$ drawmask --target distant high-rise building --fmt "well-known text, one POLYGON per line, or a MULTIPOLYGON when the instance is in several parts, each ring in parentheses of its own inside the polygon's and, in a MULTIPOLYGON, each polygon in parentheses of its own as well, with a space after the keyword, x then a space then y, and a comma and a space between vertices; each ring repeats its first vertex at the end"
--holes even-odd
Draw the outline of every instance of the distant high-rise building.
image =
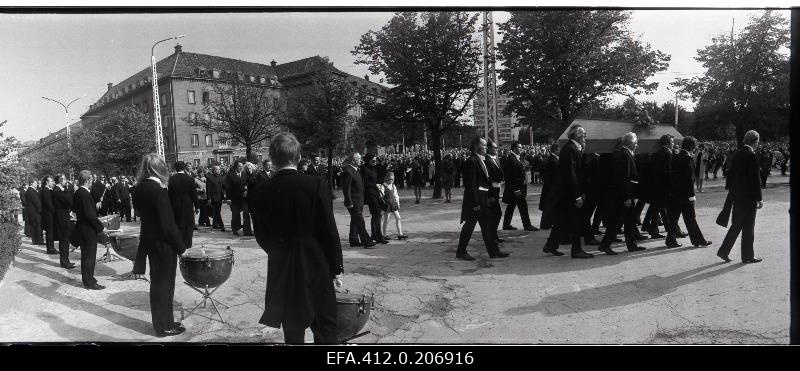
MULTIPOLYGON (((507 95, 497 94, 497 105, 498 137, 499 145, 509 145, 516 139, 512 132, 512 128, 518 125, 518 120, 516 115, 505 115, 503 112, 510 98, 507 95)), ((485 122, 485 110, 483 100, 483 90, 478 92, 473 100, 473 113, 474 125, 478 128, 478 132, 483 133, 485 122)))

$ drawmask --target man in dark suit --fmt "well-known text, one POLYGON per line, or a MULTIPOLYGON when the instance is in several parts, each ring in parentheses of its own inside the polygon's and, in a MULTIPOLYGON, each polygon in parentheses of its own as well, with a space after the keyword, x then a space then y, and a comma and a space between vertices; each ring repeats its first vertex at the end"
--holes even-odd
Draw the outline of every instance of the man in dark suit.
POLYGON ((79 187, 73 196, 72 203, 72 210, 76 214, 77 220, 75 227, 72 232, 72 241, 76 241, 78 246, 80 246, 82 283, 87 289, 96 290, 101 290, 106 288, 98 283, 94 276, 94 271, 96 259, 97 241, 97 234, 103 231, 104 227, 97 217, 97 212, 96 203, 90 192, 89 187, 91 180, 91 173, 87 170, 82 170, 78 176, 78 181, 79 187))
POLYGON ((582 208, 585 200, 585 193, 582 187, 582 165, 581 154, 586 142, 586 132, 582 126, 575 124, 570 127, 567 134, 568 140, 559 153, 558 169, 554 188, 549 196, 547 208, 554 213, 554 225, 543 249, 544 252, 557 256, 563 255, 558 249, 562 236, 568 235, 571 242, 571 257, 578 259, 593 258, 594 256, 583 251, 581 244, 581 238, 584 232, 584 225, 582 208))
POLYGON ((677 226, 679 216, 682 214, 688 231, 688 235, 693 246, 698 247, 705 247, 711 244, 711 241, 706 241, 696 221, 695 208, 695 188, 693 152, 697 149, 697 141, 693 136, 688 136, 683 139, 681 151, 673 157, 672 164, 672 172, 670 188, 670 192, 673 197, 669 214, 671 218, 671 223, 677 226))
POLYGON ((502 183, 505 177, 498 157, 498 149, 497 145, 491 139, 487 141, 487 153, 484 157, 484 161, 488 172, 491 185, 489 192, 489 209, 491 217, 490 219, 492 224, 491 231, 495 240, 499 243, 504 242, 504 239, 499 238, 498 231, 502 217, 502 210, 500 204, 500 192, 502 183))
POLYGON ((546 157, 542 173, 542 191, 540 196, 539 209, 542 213, 540 224, 540 229, 550 229, 554 222, 554 216, 552 211, 556 208, 547 208, 547 201, 551 196, 550 194, 553 190, 554 185, 558 170, 558 165, 559 161, 558 154, 559 149, 557 143, 553 143, 550 147, 550 150, 546 157))
MULTIPOLYGON (((673 218, 668 214, 671 207, 670 187, 671 179, 672 150, 674 141, 671 135, 665 134, 659 138, 659 144, 661 148, 651 156, 651 160, 649 164, 651 179, 650 183, 651 193, 650 199, 652 214, 651 218, 654 219, 656 214, 661 215, 662 220, 667 234, 666 239, 666 248, 674 248, 682 246, 676 240, 676 231, 675 226, 672 222, 673 218)), ((658 225, 655 221, 651 221, 650 233, 655 239, 658 234, 658 225)))
POLYGON ((169 178, 168 183, 168 192, 175 222, 185 249, 191 248, 192 244, 192 237, 194 230, 194 216, 200 207, 194 179, 186 173, 186 163, 182 161, 177 161, 174 166, 176 173, 169 178))
POLYGON ((466 249, 476 224, 480 225, 482 236, 488 253, 491 258, 504 258, 509 255, 499 250, 498 243, 495 238, 496 228, 490 208, 489 193, 492 186, 489 173, 485 161, 487 143, 483 138, 476 137, 471 144, 472 155, 465 161, 462 170, 464 178, 464 196, 462 206, 460 223, 464 223, 460 233, 456 258, 463 260, 476 260, 469 254, 466 249))
POLYGON ((40 192, 41 202, 42 207, 41 218, 42 228, 46 234, 46 254, 58 254, 58 252, 55 248, 54 243, 55 239, 54 216, 54 208, 52 190, 54 183, 52 176, 45 176, 42 181, 42 188, 40 192))
POLYGON ((95 203, 99 205, 97 208, 98 210, 98 214, 102 216, 105 210, 101 206, 104 199, 104 195, 106 191, 105 184, 105 177, 100 175, 99 179, 96 175, 93 175, 93 180, 90 186, 91 195, 95 203))
POLYGON ((32 241, 33 245, 44 245, 43 232, 41 222, 41 215, 42 209, 41 198, 36 188, 37 184, 37 180, 32 180, 29 185, 25 193, 26 201, 26 220, 29 222, 32 241))
POLYGON ((27 185, 23 184, 18 190, 18 194, 20 199, 22 216, 24 224, 24 235, 29 238, 32 238, 32 236, 30 224, 27 219, 27 197, 26 193, 27 185))
POLYGON ((382 183, 377 174, 376 166, 377 162, 377 158, 374 154, 368 153, 364 156, 365 162, 359 170, 364 186, 364 198, 371 215, 371 226, 370 231, 372 240, 378 243, 388 244, 389 242, 382 234, 382 221, 383 211, 380 206, 380 194, 377 185, 382 183))
POLYGON ((247 198, 247 187, 250 175, 244 172, 244 165, 240 162, 236 162, 231 172, 227 175, 227 194, 230 201, 230 207, 232 214, 231 228, 234 235, 239 235, 238 231, 243 228, 244 230, 244 236, 252 236, 251 222, 247 198))
POLYGON ((60 256, 60 264, 62 268, 71 269, 75 266, 69 259, 69 242, 71 229, 70 216, 70 212, 72 205, 72 193, 66 187, 67 180, 63 174, 58 174, 55 179, 55 186, 52 192, 53 205, 54 209, 54 224, 55 236, 59 240, 58 252, 60 256))
POLYGON ((207 196, 211 205, 212 211, 212 229, 219 229, 223 232, 225 232, 224 222, 221 217, 222 202, 225 197, 225 192, 224 183, 220 175, 220 168, 218 165, 214 165, 211 172, 206 175, 206 188, 207 196))
POLYGON ((131 222, 131 207, 130 186, 127 177, 122 176, 119 181, 115 186, 115 195, 117 196, 118 200, 120 220, 124 220, 127 222, 131 222))
POLYGON ((270 156, 278 168, 270 182, 259 184, 252 194, 256 239, 260 247, 269 255, 267 271, 267 284, 265 298, 265 309, 258 323, 275 328, 283 328, 285 343, 303 343, 306 328, 310 326, 316 344, 333 344, 337 342, 337 307, 335 286, 341 286, 340 276, 343 272, 343 262, 341 246, 332 208, 329 189, 321 178, 301 174, 296 167, 300 157, 300 144, 292 134, 282 133, 274 137, 270 147, 270 156))
POLYGON ((531 224, 526 198, 528 185, 525 181, 525 170, 520 158, 521 150, 521 144, 516 141, 511 144, 511 154, 507 157, 504 168, 505 184, 502 201, 507 204, 504 216, 503 225, 503 230, 517 230, 511 224, 515 208, 518 208, 524 229, 530 231, 536 231, 539 229, 531 224))
POLYGON ((367 232, 363 216, 364 198, 364 183, 358 168, 361 164, 362 160, 360 153, 356 152, 349 155, 344 166, 342 177, 342 190, 344 197, 344 204, 350 214, 351 218, 349 233, 349 242, 351 247, 360 246, 369 249, 374 248, 375 244, 367 232))
POLYGON ((606 218, 604 222, 606 226, 606 232, 599 246, 599 250, 609 255, 618 255, 611 248, 611 243, 616 239, 616 235, 620 228, 620 224, 624 224, 625 243, 629 251, 640 251, 646 249, 637 245, 635 233, 635 201, 636 187, 638 183, 638 174, 634 157, 634 152, 638 145, 638 139, 635 133, 630 132, 622 137, 621 146, 613 155, 611 172, 608 178, 608 186, 603 207, 606 218))
POLYGON ((742 263, 757 263, 763 260, 754 256, 754 228, 757 209, 763 207, 758 159, 755 153, 759 140, 759 135, 756 131, 752 130, 744 134, 743 146, 736 151, 731 161, 729 188, 729 192, 732 196, 733 200, 732 220, 731 225, 718 251, 717 255, 726 262, 731 262, 728 256, 741 231, 742 234, 741 255, 742 263))

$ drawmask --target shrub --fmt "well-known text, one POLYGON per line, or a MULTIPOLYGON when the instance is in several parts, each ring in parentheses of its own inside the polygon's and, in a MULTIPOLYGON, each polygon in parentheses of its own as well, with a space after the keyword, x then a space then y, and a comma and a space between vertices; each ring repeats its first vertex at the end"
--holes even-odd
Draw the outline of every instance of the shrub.
POLYGON ((0 223, 0 281, 2 280, 10 263, 13 261, 21 241, 19 233, 19 224, 11 222, 13 223, 0 223))

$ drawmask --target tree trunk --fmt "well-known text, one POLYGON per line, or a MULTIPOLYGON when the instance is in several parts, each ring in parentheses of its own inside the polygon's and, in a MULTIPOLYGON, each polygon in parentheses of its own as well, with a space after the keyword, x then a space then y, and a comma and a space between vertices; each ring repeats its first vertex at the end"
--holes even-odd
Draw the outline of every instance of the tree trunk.
POLYGON ((333 149, 332 145, 327 147, 328 154, 327 175, 326 173, 327 177, 328 184, 331 190, 332 193, 334 189, 333 174, 333 149))
POLYGON ((245 157, 247 162, 251 162, 252 160, 252 146, 251 144, 247 144, 246 147, 246 155, 245 157))
POLYGON ((433 199, 438 199, 442 198, 441 169, 442 171, 441 154, 441 133, 439 129, 440 121, 436 121, 431 129, 431 140, 433 148, 435 165, 434 186, 433 199))

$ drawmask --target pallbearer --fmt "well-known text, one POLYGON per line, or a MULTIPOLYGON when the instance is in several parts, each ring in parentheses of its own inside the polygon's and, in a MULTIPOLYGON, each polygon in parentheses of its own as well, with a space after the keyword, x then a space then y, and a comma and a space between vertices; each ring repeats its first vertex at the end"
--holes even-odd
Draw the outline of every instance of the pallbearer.
POLYGON ((71 230, 70 217, 70 212, 72 205, 72 193, 66 187, 66 178, 62 173, 55 177, 55 186, 52 193, 54 212, 54 221, 55 237, 59 240, 58 252, 60 256, 60 264, 61 268, 72 269, 75 265, 69 261, 69 239, 71 230))
POLYGON ((103 231, 104 227, 99 220, 97 214, 97 207, 91 194, 89 188, 92 176, 88 170, 82 170, 78 176, 78 181, 79 187, 73 195, 72 204, 72 209, 78 219, 72 232, 71 241, 76 242, 80 246, 82 283, 87 289, 94 290, 102 290, 106 286, 99 285, 94 277, 94 271, 96 259, 97 239, 97 234, 103 231))

